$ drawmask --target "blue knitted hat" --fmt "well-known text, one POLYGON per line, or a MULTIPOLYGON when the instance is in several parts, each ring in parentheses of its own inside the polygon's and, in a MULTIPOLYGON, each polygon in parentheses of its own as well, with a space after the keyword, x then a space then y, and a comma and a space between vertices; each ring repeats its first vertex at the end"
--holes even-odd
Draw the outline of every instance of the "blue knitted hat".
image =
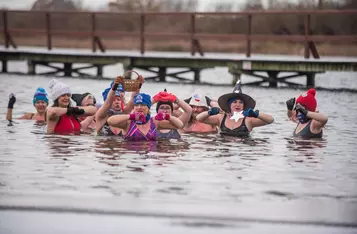
MULTIPOLYGON (((104 102, 107 98, 107 96, 114 82, 113 81, 110 85, 110 87, 106 89, 102 92, 102 95, 104 102)), ((120 83, 115 93, 116 96, 120 96, 120 92, 125 92, 125 90, 124 90, 122 85, 120 83)))
POLYGON ((36 102, 40 100, 44 101, 45 102, 48 104, 48 97, 46 92, 44 88, 39 87, 36 91, 33 98, 33 104, 34 106, 36 102))
POLYGON ((151 106, 151 96, 147 94, 143 93, 139 93, 134 96, 134 105, 140 104, 145 105, 147 105, 150 110, 151 106))

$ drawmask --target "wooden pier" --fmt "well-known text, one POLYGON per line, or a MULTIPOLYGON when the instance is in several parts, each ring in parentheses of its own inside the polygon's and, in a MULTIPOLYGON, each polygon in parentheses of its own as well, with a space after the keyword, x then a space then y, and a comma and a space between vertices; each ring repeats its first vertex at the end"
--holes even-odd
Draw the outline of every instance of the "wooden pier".
POLYGON ((357 59, 342 61, 337 59, 333 60, 292 59, 288 57, 279 59, 260 59, 240 57, 232 55, 220 58, 198 57, 192 56, 182 53, 181 56, 169 57, 170 53, 162 53, 154 56, 150 55, 125 55, 110 53, 112 54, 80 53, 69 53, 50 51, 39 52, 30 50, 26 51, 17 51, 4 49, 0 50, 0 56, 2 63, 2 73, 8 73, 8 63, 12 61, 27 61, 29 75, 49 75, 54 76, 58 75, 69 76, 78 76, 92 78, 99 78, 103 77, 103 70, 105 66, 119 63, 123 65, 124 70, 138 69, 150 72, 153 74, 145 79, 160 82, 166 82, 167 77, 173 78, 182 83, 201 83, 200 74, 202 70, 218 67, 226 67, 228 71, 232 74, 232 85, 244 74, 260 78, 260 81, 243 84, 248 85, 261 85, 267 82, 270 87, 277 87, 279 82, 292 87, 299 87, 303 85, 288 81, 289 79, 299 77, 306 77, 306 87, 314 87, 315 73, 322 73, 328 71, 336 71, 357 72, 357 59), (45 66, 51 68, 52 71, 41 73, 36 70, 37 66, 45 66), (82 70, 96 67, 96 75, 89 74, 82 70), (193 73, 193 79, 189 79, 179 76, 186 73, 193 73), (181 69, 180 71, 172 72, 168 71, 172 68, 181 69), (77 64, 87 64, 81 67, 73 66, 77 64), (289 75, 279 76, 279 73, 289 73, 289 75), (53 64, 61 64, 60 66, 53 64), (266 73, 265 77, 262 73, 266 73))
POLYGON ((288 80, 292 78, 306 77, 306 86, 311 87, 315 86, 315 74, 330 71, 357 71, 357 59, 324 59, 320 57, 315 42, 344 42, 353 45, 357 42, 357 35, 352 32, 344 34, 316 32, 314 22, 322 15, 330 17, 334 15, 353 16, 357 14, 357 10, 351 10, 307 10, 225 12, 84 12, 36 11, 14 11, 2 10, 0 20, 0 34, 4 42, 4 48, 0 50, 0 59, 2 63, 2 72, 8 72, 8 63, 12 61, 27 61, 29 75, 61 75, 65 76, 102 77, 105 66, 121 63, 125 70, 132 69, 141 69, 153 73, 145 79, 160 82, 166 82, 166 77, 175 78, 178 82, 193 83, 201 83, 200 75, 202 70, 217 67, 226 67, 232 75, 232 84, 244 74, 256 77, 259 81, 243 84, 248 85, 260 85, 268 83, 269 87, 277 87, 279 83, 291 86, 302 86, 288 80), (304 57, 293 59, 288 56, 280 56, 280 59, 268 59, 252 56, 252 41, 262 42, 267 40, 300 43, 304 45, 304 57), (201 44, 205 40, 230 41, 244 41, 246 45, 244 55, 231 54, 224 56, 208 56, 201 44), (269 34, 258 33, 255 29, 254 20, 262 21, 267 17, 283 17, 293 15, 299 18, 299 30, 283 28, 269 34), (148 39, 181 40, 189 42, 191 50, 186 53, 147 53, 148 39), (58 51, 53 42, 57 36, 68 38, 85 38, 91 40, 91 51, 82 53, 58 51), (105 41, 107 37, 112 38, 128 37, 139 42, 137 48, 129 48, 137 53, 120 51, 116 53, 107 49, 105 41), (42 48, 37 50, 20 48, 17 40, 17 36, 28 38, 45 37, 42 48), (216 27, 209 27, 218 19, 228 20, 229 24, 236 25, 233 31, 221 31, 216 27), (183 30, 176 31, 170 27, 160 27, 159 23, 180 22, 183 30), (37 71, 37 66, 45 66, 53 70, 42 74, 37 71), (95 76, 88 74, 85 69, 95 68, 97 72, 95 76), (193 79, 188 79, 181 76, 186 73, 193 73, 193 79), (170 68, 179 68, 180 71, 171 72, 170 68), (81 67, 75 66, 79 64, 87 64, 81 67), (132 26, 126 27, 129 21, 132 26))

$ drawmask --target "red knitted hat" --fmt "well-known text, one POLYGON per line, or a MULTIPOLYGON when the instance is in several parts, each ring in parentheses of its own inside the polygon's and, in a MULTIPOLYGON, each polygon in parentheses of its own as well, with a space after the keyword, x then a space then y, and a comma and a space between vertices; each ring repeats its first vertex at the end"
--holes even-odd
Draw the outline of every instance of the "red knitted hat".
POLYGON ((312 88, 305 93, 299 96, 296 100, 296 104, 300 104, 306 108, 307 110, 315 112, 314 111, 316 110, 317 102, 315 98, 316 92, 316 90, 312 88))

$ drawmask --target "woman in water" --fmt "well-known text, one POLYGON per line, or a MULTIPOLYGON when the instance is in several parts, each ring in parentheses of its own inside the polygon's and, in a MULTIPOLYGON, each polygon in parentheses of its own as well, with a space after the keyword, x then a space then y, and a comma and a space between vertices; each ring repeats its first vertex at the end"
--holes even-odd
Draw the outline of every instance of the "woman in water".
MULTIPOLYGON (((133 103, 134 97, 140 90, 140 89, 135 92, 132 92, 131 97, 128 103, 125 103, 125 91, 120 83, 124 77, 118 76, 112 83, 110 87, 105 90, 102 94, 103 95, 104 103, 99 109, 96 114, 96 132, 102 135, 113 136, 115 135, 122 136, 122 129, 111 126, 107 123, 108 118, 115 115, 128 114, 132 111, 134 102, 133 103)), ((140 83, 143 84, 145 79, 141 76, 139 76, 140 83)))
MULTIPOLYGON (((212 133, 217 132, 217 127, 213 125, 197 121, 197 116, 201 113, 209 110, 209 105, 211 105, 216 102, 214 102, 209 98, 202 93, 201 90, 195 90, 191 97, 192 98, 186 99, 186 100, 192 109, 191 115, 188 121, 183 130, 186 133, 212 133)), ((179 116, 176 112, 174 116, 179 116)))
MULTIPOLYGON (((48 96, 44 88, 38 88, 34 94, 32 102, 36 110, 36 113, 27 113, 17 119, 33 120, 40 121, 45 121, 45 115, 46 109, 48 105, 48 96)), ((11 122, 12 120, 12 112, 14 105, 16 101, 16 98, 14 94, 11 94, 9 100, 8 106, 8 110, 6 115, 6 119, 11 122)))
POLYGON ((47 125, 47 133, 64 134, 78 134, 81 129, 81 124, 78 117, 83 116, 90 116, 95 114, 96 110, 95 106, 72 107, 70 102, 71 94, 71 90, 67 85, 60 82, 54 79, 49 82, 49 86, 51 95, 54 102, 53 106, 49 107, 46 113, 47 125))
POLYGON ((316 112, 317 102, 315 98, 316 93, 316 89, 309 89, 306 93, 301 95, 297 98, 295 103, 295 98, 291 98, 286 102, 287 106, 287 114, 290 119, 297 124, 297 125, 293 133, 293 135, 297 137, 308 138, 321 138, 323 134, 323 128, 326 124, 328 120, 328 117, 320 113, 316 112))
POLYGON ((151 117, 150 113, 151 103, 151 99, 150 95, 144 93, 140 93, 135 95, 134 100, 134 108, 131 114, 124 114, 120 115, 112 116, 108 119, 108 124, 115 127, 122 128, 123 130, 124 139, 131 141, 152 141, 157 140, 157 130, 164 129, 183 129, 183 123, 176 117, 172 116, 168 113, 159 112, 155 117, 151 117))
POLYGON ((258 110, 254 110, 255 104, 255 100, 248 95, 241 93, 229 93, 224 95, 223 95, 218 99, 218 103, 220 107, 225 113, 221 113, 219 108, 215 107, 211 108, 211 109, 200 114, 196 117, 198 121, 216 126, 218 126, 220 130, 220 134, 223 135, 238 137, 245 137, 249 135, 253 128, 269 124, 271 124, 274 120, 272 116, 264 113, 259 112, 258 110))
MULTIPOLYGON (((186 102, 181 100, 174 95, 165 91, 164 92, 160 92, 156 95, 153 98, 154 102, 157 102, 156 108, 156 112, 166 114, 173 115, 174 109, 174 104, 178 105, 183 111, 183 112, 178 118, 180 119, 184 126, 187 124, 191 116, 192 110, 192 108, 186 102)), ((182 130, 180 129, 162 129, 158 131, 158 138, 163 139, 177 139, 181 138, 182 130)))

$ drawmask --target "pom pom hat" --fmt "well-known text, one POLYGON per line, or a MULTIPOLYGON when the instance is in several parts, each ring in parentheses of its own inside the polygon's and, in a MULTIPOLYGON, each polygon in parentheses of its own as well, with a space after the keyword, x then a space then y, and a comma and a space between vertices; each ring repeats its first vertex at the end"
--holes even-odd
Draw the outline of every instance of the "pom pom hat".
POLYGON ((53 101, 57 100, 60 96, 66 94, 70 94, 71 96, 71 91, 68 85, 65 84, 55 79, 53 79, 49 82, 49 86, 51 97, 53 101))
POLYGON ((41 100, 47 103, 48 105, 48 99, 47 94, 44 88, 39 87, 36 91, 33 98, 33 104, 34 106, 36 102, 41 100))
POLYGON ((300 95, 296 100, 296 104, 299 104, 303 106, 308 110, 313 112, 315 111, 317 106, 317 102, 315 98, 316 92, 316 90, 312 88, 305 93, 300 95))

